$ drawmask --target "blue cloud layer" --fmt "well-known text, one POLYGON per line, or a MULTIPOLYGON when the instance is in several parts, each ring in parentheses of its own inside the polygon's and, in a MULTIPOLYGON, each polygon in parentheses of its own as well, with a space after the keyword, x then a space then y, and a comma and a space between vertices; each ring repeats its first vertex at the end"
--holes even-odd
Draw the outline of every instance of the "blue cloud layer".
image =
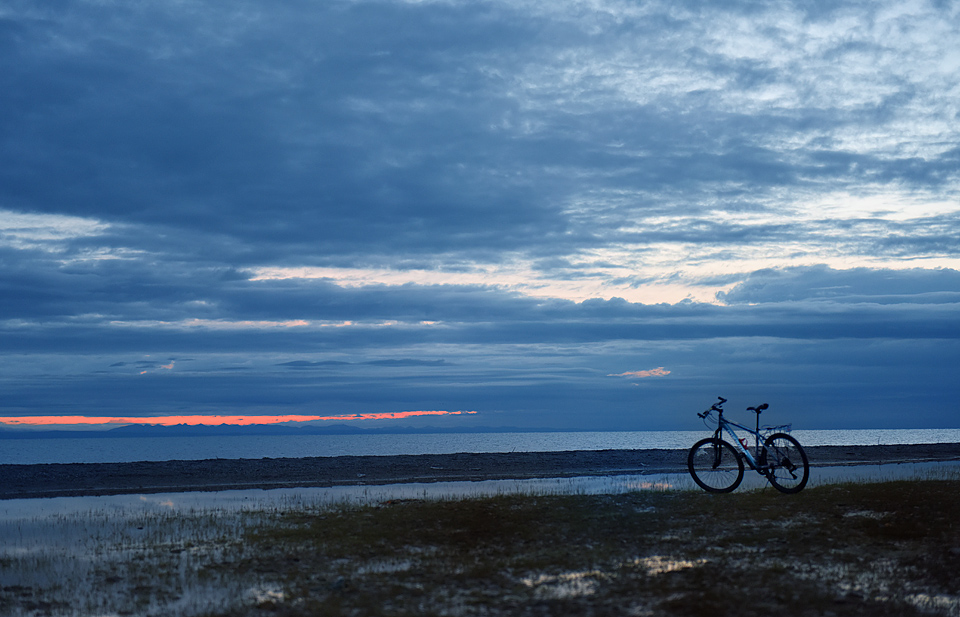
POLYGON ((425 2, 377 1, 273 4, 250 0, 221 5, 198 1, 125 4, 6 2, 0 14, 0 280, 0 379, 6 391, 3 415, 43 415, 73 411, 327 413, 433 408, 478 410, 463 423, 602 428, 686 426, 685 412, 723 392, 806 415, 808 425, 954 424, 960 305, 960 136, 957 129, 960 10, 954 3, 839 3, 425 2), (670 373, 633 382, 613 375, 659 367, 670 373), (369 274, 348 282, 337 269, 369 274), (310 267, 329 268, 320 276, 296 273, 310 267))

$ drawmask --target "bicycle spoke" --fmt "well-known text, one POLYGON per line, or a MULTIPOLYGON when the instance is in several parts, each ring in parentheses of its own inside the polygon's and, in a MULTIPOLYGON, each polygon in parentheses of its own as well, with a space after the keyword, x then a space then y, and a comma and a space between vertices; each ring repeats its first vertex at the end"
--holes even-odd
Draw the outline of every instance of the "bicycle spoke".
POLYGON ((809 467, 805 453, 799 443, 792 437, 782 433, 769 436, 764 444, 765 453, 768 464, 765 473, 771 484, 781 492, 790 493, 798 492, 803 489, 807 482, 809 475, 809 467))

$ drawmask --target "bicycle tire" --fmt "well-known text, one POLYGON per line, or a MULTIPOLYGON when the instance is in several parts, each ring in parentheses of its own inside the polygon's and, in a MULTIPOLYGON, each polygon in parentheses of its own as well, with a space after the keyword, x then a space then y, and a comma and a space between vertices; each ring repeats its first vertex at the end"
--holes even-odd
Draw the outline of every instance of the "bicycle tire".
POLYGON ((769 482, 778 490, 784 493, 791 494, 800 492, 807 484, 809 477, 809 461, 802 447, 794 437, 784 433, 776 433, 765 438, 760 464, 767 467, 764 472, 769 482))
POLYGON ((707 492, 716 493, 726 493, 731 492, 739 486, 744 476, 744 463, 738 451, 729 443, 721 439, 710 437, 697 442, 690 450, 688 456, 688 469, 695 483, 707 492))

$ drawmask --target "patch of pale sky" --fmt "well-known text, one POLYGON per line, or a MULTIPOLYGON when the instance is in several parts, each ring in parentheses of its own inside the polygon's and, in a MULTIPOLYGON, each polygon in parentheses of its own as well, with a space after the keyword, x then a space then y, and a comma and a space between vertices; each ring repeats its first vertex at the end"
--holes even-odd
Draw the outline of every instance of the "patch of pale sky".
MULTIPOLYGON (((402 322, 395 320, 306 320, 302 319, 282 320, 241 320, 192 318, 188 319, 167 321, 159 320, 113 320, 108 322, 111 327, 128 328, 187 329, 218 331, 286 329, 294 328, 315 329, 365 327, 395 327, 403 325, 409 326, 412 322, 402 322)), ((436 325, 440 322, 419 321, 411 324, 424 327, 436 325)))
MULTIPOLYGON (((565 278, 553 278, 540 274, 529 265, 519 264, 481 267, 472 272, 433 270, 401 270, 346 268, 257 268, 253 280, 304 279, 324 279, 342 287, 360 287, 377 285, 398 286, 406 284, 427 285, 476 285, 493 287, 516 292, 530 297, 566 299, 579 302, 587 299, 621 297, 627 300, 646 303, 677 302, 693 295, 712 298, 713 291, 705 293, 698 287, 670 282, 653 282, 640 285, 618 284, 612 280, 624 277, 623 268, 592 268, 595 274, 591 277, 565 278)), ((674 276, 667 268, 659 269, 653 277, 674 276)))
POLYGON ((611 20, 617 23, 643 18, 647 15, 661 13, 665 9, 659 2, 649 2, 639 3, 628 0, 573 0, 565 2, 557 2, 553 0, 500 0, 501 4, 511 10, 521 10, 536 16, 555 20, 573 22, 579 24, 586 22, 591 28, 594 21, 611 20))
POLYGON ((854 123, 836 127, 829 131, 812 131, 808 133, 796 133, 785 135, 772 135, 760 139, 760 143, 777 150, 816 151, 821 150, 833 152, 837 151, 868 156, 874 159, 890 161, 914 157, 933 159, 956 148, 957 127, 945 117, 943 113, 930 114, 919 112, 914 115, 905 115, 881 125, 854 123))
MULTIPOLYGON (((955 76, 958 70, 960 70, 960 50, 955 49, 941 55, 937 68, 937 72, 946 77, 949 76, 955 76)), ((956 79, 952 80, 953 87, 955 90, 958 86, 956 79)))
MULTIPOLYGON (((902 87, 903 82, 924 81, 930 71, 938 71, 943 62, 942 43, 931 43, 931 33, 938 33, 942 38, 956 37, 956 29, 932 12, 923 16, 922 23, 908 31, 907 35, 893 33, 904 25, 895 19, 875 20, 873 26, 865 26, 861 15, 842 17, 829 21, 805 20, 794 12, 748 18, 721 13, 709 20, 700 45, 707 51, 732 60, 749 60, 778 71, 791 87, 797 88, 797 97, 806 92, 807 102, 819 101, 818 106, 853 107, 877 102, 902 87)), ((732 94, 749 97, 750 90, 732 94)), ((785 104, 793 97, 781 96, 785 104)), ((769 92, 760 99, 770 99, 769 92)))
POLYGON ((96 261, 141 258, 146 252, 128 247, 90 247, 66 255, 64 251, 64 243, 81 238, 93 238, 106 232, 112 226, 95 219, 67 215, 26 213, 9 210, 0 210, 0 246, 5 245, 18 250, 40 250, 55 254, 65 264, 73 264, 96 261))
MULTIPOLYGON (((866 267, 896 270, 920 267, 960 269, 960 259, 948 256, 922 256, 911 259, 894 259, 854 253, 832 240, 844 239, 846 234, 836 230, 832 236, 828 230, 819 236, 823 241, 816 244, 789 241, 718 248, 691 244, 653 246, 643 254, 657 257, 632 260, 622 257, 618 268, 596 268, 594 278, 574 281, 540 279, 542 286, 533 295, 540 297, 558 297, 576 301, 598 298, 609 299, 615 297, 646 304, 665 303, 673 304, 686 299, 707 303, 717 303, 716 293, 728 291, 748 273, 764 269, 815 266, 825 266, 838 270, 866 267)), ((624 249, 623 254, 629 256, 629 249, 624 249)), ((617 259, 608 254, 607 259, 617 259)))
POLYGON ((897 93, 896 83, 880 84, 874 81, 851 79, 851 75, 836 75, 831 77, 824 71, 808 78, 794 75, 789 79, 762 83, 749 88, 734 88, 727 77, 688 66, 674 65, 651 66, 642 62, 642 58, 622 58, 585 65, 558 67, 554 76, 544 73, 523 82, 534 86, 526 94, 546 94, 554 98, 551 103, 590 104, 609 105, 609 93, 616 93, 620 101, 638 105, 646 105, 664 101, 675 106, 686 94, 713 92, 713 104, 720 110, 742 114, 767 110, 772 108, 791 109, 813 106, 841 109, 853 109, 882 103, 884 99, 897 93))
POLYGON ((400 285, 411 283, 426 285, 458 285, 483 284, 490 281, 492 277, 510 279, 509 275, 478 266, 471 272, 433 270, 410 270, 316 267, 264 267, 252 269, 254 274, 251 280, 318 279, 330 279, 342 287, 358 287, 381 284, 390 285, 400 285))
POLYGON ((33 214, 0 209, 0 236, 8 243, 17 248, 35 248, 53 242, 97 235, 107 229, 108 225, 94 219, 55 214, 33 214))
MULTIPOLYGON (((921 84, 944 63, 942 45, 921 36, 892 36, 892 28, 903 28, 903 11, 896 11, 865 25, 862 15, 849 15, 827 20, 811 20, 794 11, 773 10, 757 15, 733 15, 719 10, 709 19, 694 22, 708 24, 694 36, 689 33, 668 44, 677 53, 656 55, 651 63, 650 48, 634 42, 589 51, 579 48, 563 51, 547 63, 532 63, 520 71, 514 94, 527 108, 610 104, 610 93, 617 93, 619 99, 639 105, 677 98, 692 92, 715 91, 717 107, 741 113, 772 108, 819 108, 855 110, 880 105, 903 90, 904 83, 921 84), (688 63, 684 50, 693 45, 734 64, 746 60, 776 72, 776 82, 763 81, 750 88, 731 88, 728 76, 688 63)), ((932 11, 912 19, 920 20, 923 28, 913 27, 910 32, 938 31, 945 37, 956 36, 956 29, 932 11)), ((928 94, 920 88, 914 98, 925 102, 928 94)), ((936 106, 923 115, 941 115, 936 106)), ((945 87, 956 86, 949 71, 950 81, 945 87)), ((657 47, 667 44, 661 36, 657 47)), ((938 89, 929 96, 937 96, 942 90, 938 89)))
POLYGON ((783 62, 794 54, 781 38, 786 20, 782 14, 772 15, 768 13, 746 17, 718 11, 708 20, 704 20, 700 39, 695 42, 712 53, 734 60, 751 60, 765 63, 776 63, 783 62))
MULTIPOLYGON (((520 257, 498 264, 476 264, 471 271, 413 270, 346 268, 255 268, 254 280, 289 279, 326 279, 345 288, 378 285, 479 285, 505 289, 533 297, 579 300, 619 297, 642 303, 674 303, 687 298, 713 303, 716 292, 727 290, 732 285, 702 282, 772 267, 823 265, 836 269, 865 267, 897 269, 916 266, 960 268, 960 258, 944 255, 861 255, 858 238, 851 238, 850 224, 871 236, 886 236, 885 222, 902 222, 956 212, 956 204, 942 195, 895 189, 886 184, 874 190, 814 192, 791 196, 787 201, 773 196, 772 210, 742 212, 719 209, 707 214, 709 220, 747 229, 780 226, 786 219, 816 232, 796 240, 780 239, 772 243, 729 244, 719 237, 716 243, 671 242, 627 244, 586 251, 566 257, 578 276, 569 278, 548 275, 520 257)), ((642 233, 653 230, 697 228, 703 216, 661 216, 646 218, 619 231, 626 233, 642 233)))
POLYGON ((127 261, 131 261, 143 259, 149 255, 147 251, 135 249, 127 247, 98 247, 78 251, 62 258, 61 263, 65 265, 70 264, 80 264, 92 262, 117 261, 122 260, 127 261))
POLYGON ((876 21, 887 35, 904 35, 903 29, 896 26, 905 22, 928 17, 940 11, 935 9, 928 0, 902 0, 904 1, 891 2, 878 6, 876 21))
MULTIPOLYGON (((347 328, 358 324, 357 322, 346 320, 306 320, 300 319, 276 321, 272 320, 237 320, 190 319, 177 322, 157 322, 157 325, 170 326, 180 328, 200 328, 212 330, 259 329, 313 328, 347 328)), ((374 325, 390 326, 398 323, 393 321, 375 323, 374 325)), ((364 326, 370 326, 372 322, 365 322, 364 326)), ((137 322, 137 325, 142 325, 142 322, 137 322)))
POLYGON ((848 191, 837 191, 821 193, 812 193, 804 198, 803 207, 797 211, 796 215, 806 220, 820 220, 826 218, 837 220, 855 220, 869 218, 880 220, 901 221, 934 216, 956 212, 958 208, 957 202, 944 199, 942 192, 933 195, 904 190, 896 191, 885 185, 872 192, 868 187, 860 187, 856 193, 848 191))

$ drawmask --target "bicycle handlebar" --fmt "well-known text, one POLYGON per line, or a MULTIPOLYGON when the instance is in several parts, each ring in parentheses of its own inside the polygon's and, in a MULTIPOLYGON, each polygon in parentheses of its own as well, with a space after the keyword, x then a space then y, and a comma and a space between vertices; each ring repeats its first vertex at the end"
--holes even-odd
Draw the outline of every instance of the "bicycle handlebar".
POLYGON ((701 413, 696 414, 701 418, 704 419, 713 411, 716 411, 722 414, 723 410, 721 406, 728 400, 722 397, 718 397, 719 401, 711 406, 711 408, 701 413))

